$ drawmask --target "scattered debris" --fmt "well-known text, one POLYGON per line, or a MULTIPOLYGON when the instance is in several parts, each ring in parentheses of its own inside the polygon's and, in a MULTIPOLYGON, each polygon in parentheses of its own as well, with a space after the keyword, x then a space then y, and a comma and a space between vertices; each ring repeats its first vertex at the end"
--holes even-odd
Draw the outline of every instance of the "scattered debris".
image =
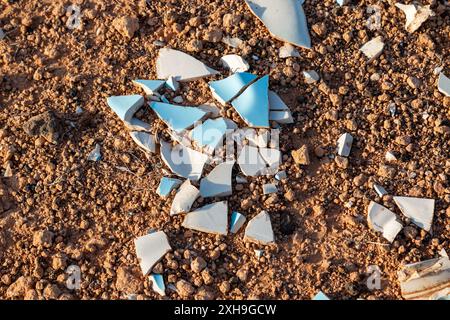
POLYGON ((296 164, 304 165, 308 165, 310 164, 310 160, 309 153, 307 145, 303 145, 302 147, 296 150, 293 150, 291 154, 292 154, 293 159, 296 164))
POLYGON ((274 236, 271 221, 269 216, 266 211, 262 211, 256 216, 250 220, 245 230, 244 240, 261 244, 265 245, 274 242, 274 236))
MULTIPOLYGON (((316 300, 321 301, 330 300, 328 296, 327 296, 321 291, 319 291, 314 297, 312 300, 316 300)), ((339 0, 338 1, 339 3, 339 0)), ((343 3, 343 0, 342 1, 343 3)))
POLYGON ((232 48, 237 48, 241 46, 244 42, 240 39, 236 37, 233 38, 226 36, 222 38, 222 42, 229 46, 234 47, 232 48))
POLYGON ((221 58, 220 61, 224 67, 228 69, 233 73, 239 72, 243 72, 247 71, 250 67, 247 61, 240 56, 235 54, 229 54, 231 55, 226 55, 221 58))
POLYGON ((266 163, 265 162, 258 151, 258 148, 256 147, 245 145, 242 149, 238 157, 237 162, 243 174, 247 176, 256 176, 260 174, 266 167, 266 163))
POLYGON ((122 121, 131 122, 131 120, 136 111, 144 105, 144 98, 140 95, 126 95, 124 96, 114 96, 107 98, 107 102, 109 106, 117 115, 122 121))
POLYGON ((200 193, 203 198, 212 197, 217 197, 228 196, 232 194, 232 171, 235 161, 229 161, 220 164, 213 169, 209 174, 209 175, 202 179, 200 183, 200 193))
POLYGON ((278 1, 268 0, 245 0, 252 13, 259 18, 273 36, 279 40, 309 49, 311 48, 311 42, 308 29, 306 17, 302 7, 303 1, 293 0, 278 1))
POLYGON ((146 132, 135 131, 131 131, 130 134, 134 142, 141 148, 146 152, 151 153, 155 153, 156 151, 156 141, 154 135, 150 134, 146 132))
POLYGON ((158 90, 164 85, 165 81, 161 80, 145 80, 139 79, 137 80, 133 80, 133 83, 143 89, 147 96, 153 95, 157 95, 158 94, 158 90))
POLYGON ((344 133, 346 134, 341 135, 337 143, 337 152, 339 156, 348 157, 350 154, 352 146, 353 140, 353 136, 348 133, 344 133))
POLYGON ((263 187, 263 194, 265 195, 273 193, 277 193, 278 191, 277 186, 274 184, 264 184, 263 187))
POLYGON ((112 25, 116 30, 118 32, 124 37, 128 39, 131 39, 134 35, 137 30, 139 30, 139 20, 137 17, 131 16, 123 16, 121 17, 117 17, 113 20, 112 25))
POLYGON ((212 94, 223 106, 227 103, 232 100, 241 93, 244 88, 255 80, 257 76, 250 73, 244 72, 236 73, 224 79, 216 81, 210 82, 209 86, 212 92, 212 94))
POLYGON ((434 213, 435 203, 435 199, 431 199, 408 197, 399 197, 397 196, 393 198, 395 202, 405 216, 411 219, 412 222, 421 228, 427 231, 430 231, 434 213))
POLYGON ((316 71, 312 70, 306 70, 308 71, 303 71, 303 75, 307 84, 311 84, 316 82, 320 80, 320 76, 319 75, 316 71))
POLYGON ((166 197, 176 188, 180 185, 181 185, 182 181, 178 179, 165 177, 162 177, 159 185, 156 191, 158 195, 162 197, 166 197))
POLYGON ((95 147, 89 154, 87 159, 88 161, 92 161, 96 162, 101 160, 102 156, 101 153, 101 149, 100 144, 97 143, 95 146, 95 147))
POLYGON ((223 201, 206 205, 194 211, 187 214, 183 222, 183 227, 203 232, 223 235, 227 235, 228 221, 228 205, 227 201, 223 201))
POLYGON ((380 56, 383 51, 385 45, 381 36, 372 39, 363 45, 360 49, 361 53, 362 51, 366 57, 369 58, 369 62, 370 62, 374 60, 380 56))
POLYGON ((157 293, 162 296, 164 296, 166 295, 165 290, 165 285, 163 275, 159 274, 151 274, 149 277, 150 282, 151 280, 152 285, 152 289, 157 293))
POLYGON ((200 193, 198 189, 190 183, 190 180, 186 180, 180 187, 173 200, 170 211, 170 215, 177 215, 177 214, 189 212, 192 206, 195 201, 200 195, 200 193))
POLYGON ((244 224, 246 220, 246 217, 240 213, 235 211, 233 212, 232 212, 230 224, 230 232, 234 234, 235 233, 237 233, 244 224))
POLYGON ((406 17, 405 29, 410 33, 415 32, 430 16, 434 16, 434 12, 430 9, 430 5, 422 6, 415 4, 411 4, 407 5, 399 3, 396 3, 395 6, 403 11, 406 17))
POLYGON ((280 47, 279 53, 279 57, 281 58, 296 57, 300 57, 298 50, 289 43, 285 43, 282 47, 280 47))
POLYGON ((139 261, 142 272, 144 276, 148 274, 156 263, 158 263, 160 259, 164 257, 167 252, 172 251, 166 235, 163 231, 156 232, 139 237, 134 241, 135 244, 136 254, 139 261))
POLYGON ((195 122, 200 121, 204 117, 206 113, 202 110, 198 108, 194 107, 188 107, 175 105, 159 102, 151 102, 150 106, 156 113, 160 119, 166 123, 169 127, 171 129, 178 133, 194 125, 195 122))
POLYGON ((376 192, 377 193, 379 197, 383 197, 383 196, 388 194, 388 193, 381 185, 375 184, 374 183, 373 187, 376 192))
POLYGON ((8 178, 12 177, 13 175, 12 169, 11 167, 11 163, 9 160, 6 165, 5 170, 3 177, 8 178))
POLYGON ((439 74, 438 86, 438 90, 442 93, 447 97, 450 97, 450 79, 447 77, 442 73, 439 74))
POLYGON ((367 218, 369 226, 372 229, 383 234, 383 237, 392 243, 395 238, 400 231, 403 227, 401 223, 397 221, 397 216, 391 211, 383 206, 371 201, 368 208, 368 214, 367 218))

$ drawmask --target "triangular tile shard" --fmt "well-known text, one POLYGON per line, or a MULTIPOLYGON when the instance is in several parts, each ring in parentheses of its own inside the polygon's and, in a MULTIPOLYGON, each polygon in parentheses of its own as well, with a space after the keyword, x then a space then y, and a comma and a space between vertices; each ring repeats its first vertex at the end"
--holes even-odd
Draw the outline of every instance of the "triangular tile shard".
POLYGON ((199 190, 191 184, 189 180, 186 180, 180 187, 174 198, 170 211, 170 215, 177 215, 177 214, 189 212, 193 204, 200 194, 199 190))
POLYGON ((178 82, 174 77, 170 76, 166 82, 165 85, 173 91, 177 91, 178 90, 180 86, 178 82))
POLYGON ((245 145, 242 149, 238 157, 237 163, 238 163, 241 170, 244 175, 249 176, 256 176, 260 174, 266 167, 266 163, 265 162, 259 153, 257 147, 253 147, 251 146, 245 145))
POLYGON ((150 131, 151 127, 151 125, 145 122, 140 120, 137 118, 133 117, 128 123, 128 121, 124 121, 125 125, 126 126, 128 130, 137 131, 150 131))
POLYGON ((196 143, 198 147, 202 148, 206 148, 208 151, 212 151, 219 147, 223 146, 223 138, 227 130, 227 124, 224 118, 219 118, 215 119, 209 119, 194 128, 191 132, 191 136, 192 140, 196 143))
POLYGON ((281 1, 265 0, 245 0, 245 1, 254 15, 259 18, 273 36, 279 40, 309 49, 311 48, 311 42, 308 29, 306 17, 303 8, 302 9, 303 0, 285 0, 281 1))
POLYGON ((401 293, 404 299, 409 300, 450 300, 450 262, 448 257, 442 257, 405 265, 398 271, 398 279, 400 283, 401 293))
POLYGON ((337 151, 338 155, 345 157, 348 157, 350 154, 352 146, 353 140, 353 136, 348 133, 344 133, 346 134, 342 134, 338 140, 337 145, 337 151))
POLYGON ((294 123, 294 120, 290 111, 288 110, 286 111, 270 111, 269 115, 269 119, 270 121, 274 121, 280 124, 290 124, 294 123))
POLYGON ((151 102, 150 107, 155 111, 159 118, 167 124, 169 128, 179 133, 180 132, 194 125, 198 121, 199 121, 205 116, 206 112, 198 108, 194 107, 187 107, 175 105, 159 102, 151 102))
POLYGON ((128 95, 124 96, 112 96, 106 99, 109 106, 117 115, 122 121, 130 122, 132 118, 136 111, 144 105, 144 98, 140 95, 128 95))
POLYGON ((265 211, 261 211, 257 216, 250 220, 245 230, 244 240, 260 244, 266 245, 274 242, 274 235, 270 218, 269 214, 265 211))
POLYGON ((159 274, 151 274, 149 277, 150 282, 151 280, 152 285, 152 289, 157 293, 162 296, 164 296, 166 295, 165 290, 165 285, 163 275, 159 274))
POLYGON ((450 79, 447 77, 442 73, 439 74, 438 85, 438 90, 442 93, 447 97, 449 97, 450 95, 450 79))
POLYGON ((280 47, 279 53, 279 57, 281 58, 296 57, 300 57, 300 55, 297 49, 290 44, 289 43, 285 43, 282 47, 280 47))
POLYGON ((424 6, 413 4, 408 5, 397 3, 394 5, 405 13, 406 18, 405 29, 410 33, 412 33, 419 29, 422 24, 431 16, 434 16, 434 12, 430 9, 430 5, 424 6))
POLYGON ((269 76, 266 75, 246 88, 244 92, 232 101, 232 105, 239 114, 242 119, 251 127, 262 128, 269 128, 269 103, 268 92, 269 76))
POLYGON ((171 75, 176 80, 182 82, 193 81, 205 77, 211 76, 219 73, 219 72, 205 65, 204 63, 185 53, 177 50, 166 48, 160 49, 156 64, 157 74, 159 79, 168 79, 171 75))
POLYGON ((395 214, 391 211, 383 206, 371 201, 368 208, 368 214, 367 218, 369 226, 372 229, 383 234, 383 237, 392 243, 397 235, 401 230, 403 228, 402 224, 398 222, 395 214))
POLYGON ((330 300, 328 296, 327 296, 321 291, 320 291, 314 296, 313 300, 323 301, 330 300))
POLYGON ((360 49, 360 51, 369 59, 368 63, 374 60, 380 56, 384 49, 384 45, 385 45, 381 36, 372 39, 363 45, 360 49))
POLYGON ((263 194, 266 195, 274 193, 277 193, 278 191, 278 190, 275 184, 264 184, 263 187, 263 194))
POLYGON ((223 106, 237 96, 244 88, 255 80, 257 76, 250 73, 244 72, 239 72, 241 73, 236 73, 224 79, 210 82, 209 86, 212 92, 212 94, 223 106))
POLYGON ((269 105, 269 109, 272 111, 286 111, 290 110, 289 108, 280 97, 280 96, 273 91, 269 89, 268 93, 269 105))
POLYGON ((232 194, 232 171, 235 161, 229 161, 220 164, 213 169, 206 177, 201 180, 200 185, 200 193, 203 198, 228 196, 232 194))
POLYGON ((228 69, 233 73, 240 72, 244 72, 248 70, 250 66, 249 66, 248 62, 241 57, 241 56, 233 54, 229 55, 226 55, 221 58, 220 61, 224 67, 228 69))
POLYGON ((157 189, 157 194, 164 198, 171 194, 170 193, 182 183, 182 181, 178 179, 165 177, 162 177, 159 185, 157 189))
POLYGON ((142 149, 146 152, 149 153, 155 153, 156 151, 156 141, 154 135, 150 134, 146 132, 135 131, 131 131, 130 134, 134 142, 142 149))
POLYGON ((234 234, 237 233, 244 224, 246 220, 246 217, 240 213, 235 211, 234 211, 231 216, 230 227, 230 232, 234 234))
POLYGON ((408 197, 394 197, 393 199, 402 212, 406 217, 410 218, 412 222, 421 228, 427 231, 430 231, 434 213, 435 203, 435 199, 431 199, 408 197))
POLYGON ((194 211, 187 214, 183 222, 183 227, 191 229, 202 232, 217 234, 222 235, 227 235, 228 223, 228 204, 226 200, 221 202, 217 202, 212 204, 206 205, 199 209, 194 211))
POLYGON ((380 185, 376 184, 374 184, 373 187, 375 191, 378 195, 379 197, 383 197, 383 196, 388 194, 388 193, 385 188, 380 185))
POLYGON ((164 85, 165 81, 163 80, 145 80, 139 79, 137 80, 133 80, 133 83, 143 89, 147 96, 148 95, 158 95, 158 90, 164 85))
POLYGON ((134 240, 137 258, 138 258, 142 272, 145 276, 149 273, 153 267, 167 252, 172 251, 166 235, 163 231, 158 231, 138 238, 134 240))
POLYGON ((163 160, 173 173, 179 176, 195 181, 199 180, 203 171, 204 165, 208 160, 208 156, 185 146, 178 144, 172 148, 171 144, 161 140, 161 156, 163 160))

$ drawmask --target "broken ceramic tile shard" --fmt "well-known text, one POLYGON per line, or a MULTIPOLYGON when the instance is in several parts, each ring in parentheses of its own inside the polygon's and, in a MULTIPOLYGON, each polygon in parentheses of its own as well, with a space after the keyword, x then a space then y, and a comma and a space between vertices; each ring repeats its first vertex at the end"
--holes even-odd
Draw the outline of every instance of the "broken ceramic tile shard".
POLYGON ((215 197, 228 196, 232 194, 232 171, 235 161, 229 161, 220 164, 213 169, 206 177, 201 180, 200 185, 200 193, 203 198, 211 197, 215 197))
POLYGON ((150 131, 151 127, 151 125, 137 118, 133 117, 130 121, 124 121, 125 125, 126 126, 128 130, 137 131, 150 131))
POLYGON ((449 97, 450 95, 450 79, 447 77, 442 73, 439 74, 438 85, 438 90, 446 96, 449 97))
POLYGON ((233 73, 239 72, 243 72, 247 71, 250 67, 247 61, 242 58, 241 56, 233 54, 229 54, 231 55, 226 55, 221 58, 220 61, 223 66, 228 69, 233 73))
POLYGON ((258 260, 263 256, 264 252, 264 250, 256 249, 254 250, 255 256, 258 260))
POLYGON ((164 96, 166 95, 162 95, 160 98, 160 100, 164 103, 168 104, 171 102, 164 96))
POLYGON ((397 221, 396 215, 391 211, 383 206, 371 201, 368 208, 368 214, 367 218, 369 226, 374 230, 383 234, 383 237, 392 243, 396 236, 401 230, 403 227, 401 223, 397 221))
POLYGON ((157 96, 158 92, 157 91, 164 85, 165 81, 161 80, 147 80, 137 79, 139 80, 134 80, 133 83, 143 89, 147 96, 148 95, 152 95, 156 94, 157 96))
POLYGON ((231 216, 230 227, 230 232, 234 234, 235 233, 237 233, 244 224, 246 220, 246 217, 240 213, 235 211, 234 211, 231 216))
POLYGON ((421 228, 427 231, 430 231, 434 213, 435 201, 434 199, 430 199, 410 197, 399 197, 397 196, 393 198, 395 202, 405 216, 411 219, 412 222, 421 228))
POLYGON ((206 112, 198 108, 194 107, 187 107, 175 105, 159 102, 151 102, 150 107, 155 111, 159 118, 167 124, 169 128, 179 133, 180 132, 194 125, 194 123, 201 120, 205 116, 206 112))
POLYGON ((338 155, 345 157, 348 157, 350 154, 352 146, 353 141, 353 137, 348 133, 344 133, 346 134, 341 135, 337 143, 337 151, 338 155))
POLYGON ((160 259, 164 257, 165 254, 171 250, 171 248, 166 235, 163 231, 158 231, 138 238, 134 240, 137 258, 138 258, 142 272, 145 276, 149 273, 155 264, 159 262, 160 259))
POLYGON ((222 201, 203 206, 203 207, 187 214, 183 222, 183 227, 203 232, 223 235, 227 235, 228 221, 228 205, 227 201, 222 201))
POLYGON ((404 299, 409 300, 423 300, 427 299, 432 300, 448 300, 450 296, 450 262, 448 257, 441 257, 432 259, 405 265, 398 271, 398 279, 400 283, 401 293, 404 299))
POLYGON ((430 9, 430 5, 422 6, 415 4, 406 5, 400 3, 396 3, 395 6, 403 11, 406 17, 405 29, 410 33, 415 32, 430 16, 434 16, 434 12, 430 9))
POLYGON ((94 161, 95 162, 100 161, 102 157, 101 153, 101 149, 100 144, 97 143, 95 146, 95 147, 90 153, 88 156, 88 160, 90 161, 94 161))
POLYGON ((271 168, 270 173, 273 172, 273 174, 276 172, 281 164, 282 159, 282 155, 280 151, 276 149, 266 148, 259 148, 259 152, 262 158, 266 163, 270 170, 271 168))
POLYGON ((118 115, 121 120, 125 121, 130 122, 133 116, 139 108, 144 105, 144 98, 140 95, 128 95, 124 96, 112 96, 107 99, 107 102, 110 108, 118 115))
POLYGON ((248 183, 248 182, 247 178, 243 177, 244 176, 237 175, 235 181, 236 179, 236 183, 240 184, 244 184, 248 183))
POLYGON ((177 215, 177 214, 189 212, 193 204, 200 194, 199 190, 191 184, 189 180, 186 180, 180 187, 176 194, 172 203, 170 211, 170 215, 177 215))
POLYGON ((177 50, 166 48, 160 49, 156 64, 156 67, 158 78, 163 79, 168 79, 171 75, 176 80, 182 82, 193 81, 205 77, 211 76, 219 73, 219 72, 205 65, 204 63, 185 53, 177 50))
POLYGON ((151 274, 149 277, 150 282, 151 280, 152 285, 152 289, 157 293, 162 296, 164 296, 166 295, 165 290, 165 285, 163 275, 159 274, 151 274))
POLYGON ((281 171, 275 174, 275 179, 277 179, 279 181, 283 180, 287 178, 287 175, 285 171, 281 171))
POLYGON ((223 144, 223 138, 227 130, 227 124, 223 118, 218 118, 216 119, 209 119, 194 128, 191 132, 191 139, 201 148, 205 148, 209 151, 212 151, 219 147, 223 144))
POLYGON ((238 157, 237 162, 239 165, 240 169, 244 175, 249 176, 256 176, 260 174, 266 167, 266 163, 265 162, 259 153, 257 147, 253 147, 251 146, 245 145, 242 149, 238 157))
POLYGON ((387 151, 385 155, 385 160, 389 162, 392 162, 397 160, 396 156, 391 152, 389 151, 387 151))
POLYGON ((374 184, 373 187, 375 191, 378 195, 379 197, 383 197, 383 196, 388 194, 388 193, 385 189, 385 188, 380 185, 376 184, 374 184))
POLYGON ((244 72, 239 72, 241 73, 236 73, 224 79, 216 81, 210 82, 209 86, 212 92, 212 95, 223 105, 230 101, 238 95, 244 88, 255 80, 257 76, 250 73, 244 72))
POLYGON ((271 90, 269 90, 268 93, 269 105, 269 109, 272 111, 286 111, 290 110, 289 108, 279 96, 278 94, 271 90))
POLYGON ((251 127, 258 127, 269 128, 269 108, 268 91, 269 77, 266 75, 246 88, 242 94, 232 101, 232 105, 244 121, 251 127))
POLYGON ((211 102, 198 106, 198 108, 206 112, 208 114, 206 115, 207 117, 216 118, 220 116, 220 114, 221 110, 212 102, 211 102))
POLYGON ((305 81, 307 84, 311 84, 316 82, 320 80, 320 76, 319 75, 316 71, 312 70, 308 70, 302 72, 305 79, 305 81))
POLYGON ((282 47, 280 47, 279 53, 279 57, 281 58, 296 57, 300 57, 298 50, 289 43, 285 43, 282 47))
POLYGON ((271 121, 275 121, 281 124, 289 124, 294 123, 294 121, 291 113, 288 109, 288 111, 270 111, 269 116, 269 120, 271 121))
POLYGON ((173 76, 169 76, 167 81, 165 82, 166 86, 172 90, 172 91, 176 91, 178 90, 180 86, 178 82, 173 76))
POLYGON ((293 0, 276 1, 270 0, 245 0, 245 1, 254 15, 259 18, 273 36, 278 39, 289 43, 309 49, 311 48, 311 42, 308 29, 306 17, 302 7, 303 1, 293 0))
POLYGON ((173 178, 163 177, 162 177, 159 185, 157 189, 157 194, 162 197, 166 197, 170 195, 171 191, 178 187, 182 182, 181 180, 173 178))
POLYGON ((142 149, 146 152, 151 153, 155 153, 156 149, 156 141, 154 135, 150 134, 146 132, 136 131, 131 131, 130 134, 134 142, 142 149))
POLYGON ((369 60, 369 62, 370 62, 379 57, 383 51, 385 45, 381 36, 372 39, 363 45, 360 49, 369 60))
POLYGON ((278 190, 275 184, 264 184, 263 187, 263 194, 265 195, 275 193, 279 192, 278 191, 278 190))
POLYGON ((171 144, 161 140, 161 156, 163 160, 173 173, 177 175, 191 180, 196 181, 200 178, 205 164, 208 160, 208 156, 185 146, 178 144, 172 148, 171 144))
POLYGON ((244 240, 257 243, 257 244, 261 244, 265 245, 274 242, 274 235, 271 222, 270 217, 266 211, 262 211, 256 216, 250 220, 245 230, 244 240))
POLYGON ((313 300, 323 301, 328 300, 330 300, 328 296, 327 296, 321 291, 320 291, 314 296, 313 300))

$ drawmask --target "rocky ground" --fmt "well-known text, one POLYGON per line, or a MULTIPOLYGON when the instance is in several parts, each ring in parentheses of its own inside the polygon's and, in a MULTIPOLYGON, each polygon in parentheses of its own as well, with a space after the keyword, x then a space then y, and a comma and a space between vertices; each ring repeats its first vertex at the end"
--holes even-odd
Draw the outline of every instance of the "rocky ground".
MULTIPOLYGON (((320 289, 333 299, 401 299, 397 271, 402 264, 436 257, 441 249, 449 249, 450 187, 450 99, 437 91, 435 68, 440 67, 449 75, 450 7, 446 1, 421 0, 437 13, 412 34, 404 31, 405 16, 391 1, 351 1, 350 5, 339 7, 334 0, 307 0, 304 5, 313 45, 312 51, 299 48, 300 57, 280 59, 277 52, 283 43, 271 37, 266 28, 250 13, 243 1, 217 0, 125 1, 73 0, 82 9, 81 27, 68 29, 66 9, 70 1, 0 0, 0 26, 7 36, 0 42, 0 173, 0 299, 120 299, 136 293, 138 299, 160 299, 139 269, 132 240, 152 229, 165 230, 173 250, 156 267, 179 291, 166 290, 170 299, 311 299, 320 289), (181 227, 182 217, 169 217, 170 200, 161 200, 155 192, 164 167, 158 154, 146 157, 133 142, 123 124, 105 103, 108 96, 141 93, 130 81, 137 78, 156 79, 155 62, 158 50, 155 40, 191 54, 217 70, 224 70, 218 61, 224 54, 237 53, 250 63, 251 71, 259 75, 270 74, 270 87, 281 95, 294 113, 295 124, 283 127, 281 135, 282 167, 289 174, 278 195, 262 196, 262 185, 270 180, 266 177, 251 178, 249 185, 235 187, 228 206, 251 217, 265 209, 270 213, 276 238, 276 245, 261 247, 242 242, 242 233, 223 237, 189 231, 181 227), (431 234, 409 224, 391 245, 367 226, 366 213, 370 199, 383 204, 403 218, 390 195, 416 196, 437 199, 431 234), (348 163, 337 162, 328 156, 335 154, 336 139, 346 131, 356 138, 348 163), (358 49, 378 34, 387 42, 383 54, 370 65, 358 49), (73 291, 66 288, 66 269, 70 264, 81 267, 81 289, 73 291), (367 267, 378 265, 383 278, 381 290, 369 290, 366 285, 367 267), (371 14, 365 10, 372 4, 380 5, 382 15, 381 29, 370 31, 365 23, 371 14), (307 144, 311 162, 308 166, 295 164, 291 152, 307 144), (321 76, 320 83, 306 84, 301 71, 315 69, 321 76), (241 38, 245 43, 235 50, 220 41, 224 35, 241 38), (86 158, 97 142, 101 145, 103 160, 91 163, 86 158), (372 188, 374 181, 382 184, 390 193, 381 200, 372 188), (389 149, 397 155, 398 161, 387 163, 383 157, 389 149), (255 248, 265 249, 259 261, 253 252, 255 248), (398 108, 393 117, 388 108, 393 104, 398 108), (75 113, 78 106, 85 111, 81 114, 75 113)), ((181 93, 187 105, 198 105, 212 100, 206 79, 182 85, 181 93)), ((156 130, 164 125, 146 110, 138 115, 152 122, 156 130)), ((242 124, 236 114, 224 112, 242 124)), ((193 205, 198 208, 205 201, 200 199, 193 205)))

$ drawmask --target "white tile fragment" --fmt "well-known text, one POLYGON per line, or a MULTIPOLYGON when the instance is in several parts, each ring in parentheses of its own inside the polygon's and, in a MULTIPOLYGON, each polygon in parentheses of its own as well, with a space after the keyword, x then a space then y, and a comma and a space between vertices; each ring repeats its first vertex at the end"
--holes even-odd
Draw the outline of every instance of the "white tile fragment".
POLYGON ((151 102, 149 106, 153 109, 160 119, 164 121, 169 127, 171 129, 179 133, 180 132, 194 125, 198 121, 199 121, 205 116, 206 112, 198 108, 194 107, 181 106, 159 102, 151 102))
POLYGON ((205 65, 204 63, 185 53, 177 50, 166 48, 160 49, 156 64, 158 78, 163 79, 167 79, 172 75, 177 81, 184 82, 196 80, 201 78, 211 76, 219 73, 219 72, 205 65))
POLYGON ((256 216, 250 220, 245 230, 244 240, 247 241, 253 242, 264 245, 269 244, 274 242, 274 235, 271 222, 270 217, 266 211, 262 211, 256 216))
POLYGON ((230 224, 230 232, 234 234, 235 233, 237 233, 244 224, 246 220, 246 217, 240 213, 235 211, 233 212, 232 212, 230 224))
POLYGON ((138 80, 133 80, 133 83, 143 89, 146 94, 146 95, 150 96, 151 95, 158 95, 158 90, 164 85, 165 81, 163 80, 150 80, 136 79, 138 80))
POLYGON ((192 206, 195 201, 200 195, 200 193, 198 189, 190 183, 190 180, 186 180, 180 187, 173 200, 170 211, 170 215, 177 215, 177 214, 189 212, 192 206))
POLYGON ((156 151, 156 143, 155 136, 146 132, 136 131, 130 131, 130 134, 134 142, 142 149, 146 152, 151 153, 155 153, 156 151))
POLYGON ((242 149, 238 157, 237 163, 238 163, 241 170, 244 175, 249 176, 256 176, 260 174, 264 170, 266 166, 265 162, 258 151, 259 148, 245 145, 242 149))
POLYGON ((337 145, 337 151, 338 155, 345 157, 348 157, 350 154, 352 146, 353 140, 353 136, 348 133, 343 133, 338 140, 337 145))
POLYGON ((369 60, 369 62, 379 57, 383 51, 385 45, 381 36, 372 39, 363 45, 360 49, 369 60))
POLYGON ((390 151, 387 151, 385 155, 385 160, 389 162, 393 162, 397 160, 396 156, 390 151))
POLYGON ((223 235, 227 235, 228 223, 228 205, 227 201, 218 202, 206 205, 194 211, 187 214, 183 222, 183 227, 203 232, 223 235))
POLYGON ((254 251, 255 255, 258 260, 263 256, 264 252, 264 250, 256 249, 254 251))
POLYGON ((395 202, 405 216, 411 219, 412 222, 421 228, 427 231, 430 231, 434 213, 435 201, 434 199, 430 199, 410 197, 399 197, 397 196, 393 198, 395 202))
POLYGON ((112 96, 106 99, 109 106, 117 115, 123 121, 130 122, 133 116, 139 108, 144 105, 144 98, 140 95, 128 95, 124 96, 112 96))
POLYGON ((447 97, 449 97, 450 95, 450 79, 447 77, 442 73, 439 74, 438 85, 438 90, 442 93, 447 97))
POLYGON ((217 197, 228 196, 232 194, 232 171, 235 161, 227 161, 229 162, 224 162, 215 167, 208 175, 201 180, 200 185, 200 193, 203 198, 212 197, 217 197))
POLYGON ((160 231, 142 236, 134 240, 137 258, 138 258, 142 272, 145 276, 149 273, 153 267, 165 254, 171 250, 171 248, 166 235, 163 231, 160 231))
POLYGON ((182 96, 177 96, 173 98, 173 102, 179 104, 181 104, 184 100, 182 96))
POLYGON ((393 212, 381 205, 372 201, 371 201, 368 207, 368 214, 367 218, 369 226, 372 229, 383 234, 383 237, 392 243, 396 236, 401 230, 403 227, 401 223, 397 221, 397 217, 393 212))
POLYGON ((130 121, 124 121, 125 125, 128 130, 137 131, 150 131, 151 127, 151 125, 137 118, 133 117, 130 121))
POLYGON ((221 58, 220 61, 223 66, 228 69, 233 73, 239 72, 243 72, 247 71, 250 67, 247 61, 240 56, 235 54, 229 54, 231 55, 226 55, 221 58))
POLYGON ((284 170, 282 171, 278 171, 280 172, 276 173, 275 178, 276 179, 279 181, 283 180, 287 178, 287 175, 285 171, 284 170))
POLYGON ((263 187, 263 194, 265 195, 273 193, 277 193, 278 191, 277 186, 274 184, 264 184, 263 187))
POLYGON ((285 43, 279 50, 279 57, 281 58, 296 57, 300 57, 300 55, 297 49, 289 43, 285 43))
POLYGON ((385 189, 385 188, 380 185, 376 184, 374 184, 373 187, 375 191, 378 195, 379 197, 383 197, 383 196, 388 194, 388 193, 385 189))
POLYGON ((151 274, 149 277, 150 282, 151 280, 152 285, 152 289, 157 293, 162 296, 166 296, 165 289, 165 285, 163 275, 159 274, 151 274))
POLYGON ((271 121, 275 121, 281 124, 289 124, 294 123, 294 121, 291 113, 288 109, 287 111, 270 111, 269 116, 269 120, 271 121))
POLYGON ((404 12, 406 18, 405 29, 410 33, 415 32, 430 16, 434 16, 434 12, 430 9, 430 5, 422 6, 415 4, 406 5, 400 3, 396 3, 395 6, 404 12))
POLYGON ((169 76, 166 82, 165 81, 166 86, 172 90, 172 91, 176 91, 178 90, 180 86, 178 82, 173 76, 169 76))
POLYGON ((307 84, 311 84, 316 82, 320 80, 320 76, 319 75, 316 71, 312 70, 308 70, 302 72, 305 79, 305 81, 307 84))
POLYGON ((248 182, 247 178, 244 177, 240 175, 237 175, 236 178, 236 183, 240 184, 244 184, 248 183, 248 182))

